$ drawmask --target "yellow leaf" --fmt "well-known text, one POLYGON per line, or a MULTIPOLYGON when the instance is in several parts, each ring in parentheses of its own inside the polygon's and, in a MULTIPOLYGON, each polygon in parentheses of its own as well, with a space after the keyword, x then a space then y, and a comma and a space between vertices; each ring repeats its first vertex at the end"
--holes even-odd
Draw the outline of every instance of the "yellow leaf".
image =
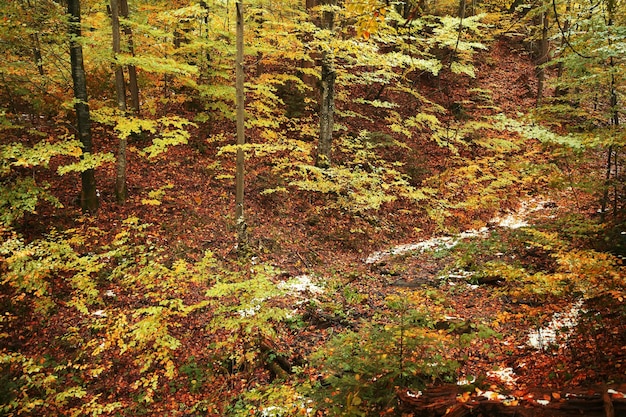
POLYGON ((141 202, 144 205, 151 205, 156 206, 161 205, 161 201, 154 199, 142 199, 141 202))

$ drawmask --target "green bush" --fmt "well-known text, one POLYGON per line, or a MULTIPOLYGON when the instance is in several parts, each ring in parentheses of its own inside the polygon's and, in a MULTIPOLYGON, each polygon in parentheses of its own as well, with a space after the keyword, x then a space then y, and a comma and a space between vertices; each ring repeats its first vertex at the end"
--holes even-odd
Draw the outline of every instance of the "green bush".
POLYGON ((367 415, 372 409, 386 409, 393 407, 396 391, 399 387, 418 390, 435 381, 452 381, 459 366, 455 360, 446 356, 450 346, 459 342, 457 337, 448 332, 435 330, 435 321, 425 310, 417 309, 410 301, 398 296, 388 299, 392 316, 382 317, 375 322, 367 323, 359 331, 348 330, 332 338, 327 345, 313 356, 312 363, 320 369, 325 378, 314 387, 312 397, 317 398, 319 407, 327 407, 330 414, 357 416, 367 415))

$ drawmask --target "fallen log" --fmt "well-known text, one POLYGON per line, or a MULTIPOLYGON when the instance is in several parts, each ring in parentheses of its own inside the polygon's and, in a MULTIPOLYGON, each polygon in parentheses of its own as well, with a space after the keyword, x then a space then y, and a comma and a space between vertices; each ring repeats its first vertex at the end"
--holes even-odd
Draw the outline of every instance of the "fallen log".
POLYGON ((607 417, 626 416, 626 398, 622 395, 613 399, 607 391, 601 392, 568 393, 561 396, 557 399, 553 398, 549 401, 540 399, 548 396, 537 394, 533 397, 528 395, 521 398, 509 397, 502 399, 492 399, 474 394, 470 397, 461 395, 463 390, 460 386, 441 386, 422 392, 415 393, 405 389, 399 390, 397 394, 403 416, 426 417, 570 417, 578 416, 591 417, 607 417))

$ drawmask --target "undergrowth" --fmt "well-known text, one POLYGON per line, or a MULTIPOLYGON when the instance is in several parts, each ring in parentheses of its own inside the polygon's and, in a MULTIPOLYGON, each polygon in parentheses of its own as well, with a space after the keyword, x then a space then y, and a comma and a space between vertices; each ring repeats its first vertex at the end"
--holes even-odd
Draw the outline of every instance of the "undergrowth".
MULTIPOLYGON (((250 260, 238 262, 221 259, 208 250, 198 262, 174 258, 150 245, 145 227, 136 218, 128 218, 109 243, 98 251, 90 249, 80 231, 51 232, 47 237, 27 243, 16 233, 5 233, 0 250, 4 267, 0 345, 2 415, 56 414, 61 410, 68 415, 134 415, 155 411, 168 393, 189 393, 188 402, 180 405, 186 410, 226 415, 266 415, 285 416, 317 410, 332 415, 363 415, 395 409, 397 389, 417 391, 433 384, 456 382, 464 350, 472 341, 497 337, 487 322, 451 320, 445 287, 399 292, 388 297, 381 309, 370 309, 370 296, 340 280, 317 299, 311 299, 295 312, 280 302, 289 296, 278 268, 250 260), (284 334, 308 329, 303 315, 321 308, 332 326, 329 339, 299 366, 281 370, 273 360, 285 354, 272 345, 284 334), (14 340, 46 328, 50 345, 19 348, 14 340), (130 393, 135 405, 129 408, 115 399, 130 393), (228 386, 250 380, 257 381, 237 389, 232 397, 228 386), (203 346, 194 346, 197 342, 200 331, 203 346), (224 387, 214 393, 213 386, 224 387)), ((626 283, 620 261, 615 256, 580 245, 585 236, 594 235, 595 223, 493 230, 486 238, 477 237, 426 253, 403 255, 403 263, 415 256, 436 258, 437 265, 449 265, 472 272, 467 281, 497 277, 495 292, 520 303, 540 303, 559 298, 623 300, 626 283)), ((103 237, 102 231, 90 229, 89 233, 103 237)))
MULTIPOLYGON (((54 232, 44 238, 27 243, 16 234, 10 235, 0 247, 0 251, 6 271, 2 283, 6 290, 1 300, 3 307, 0 359, 3 383, 0 395, 3 400, 0 410, 1 415, 52 415, 60 413, 71 416, 108 414, 131 415, 147 412, 161 401, 167 387, 175 391, 183 387, 175 381, 186 380, 184 389, 193 394, 206 394, 207 387, 229 374, 252 374, 264 356, 260 345, 265 338, 274 338, 274 328, 286 315, 286 310, 264 305, 282 292, 271 278, 278 272, 268 266, 258 265, 251 268, 220 262, 208 250, 200 261, 194 263, 174 259, 151 247, 143 225, 135 218, 129 218, 112 241, 99 252, 81 253, 85 243, 78 231, 54 232), (194 335, 184 329, 200 320, 210 341, 209 352, 193 349, 203 358, 197 358, 185 350, 194 335), (49 333, 49 345, 16 349, 11 338, 47 328, 49 333), (130 409, 114 399, 128 393, 136 400, 130 409), (204 296, 198 296, 197 287, 210 287, 204 296)), ((220 405, 216 404, 212 408, 215 413, 220 405)), ((205 411, 212 409, 204 403, 205 411)))
POLYGON ((335 336, 321 349, 312 355, 312 365, 320 370, 322 377, 312 388, 310 394, 319 409, 332 415, 362 416, 371 415, 372 410, 387 411, 396 409, 396 391, 401 388, 417 391, 437 382, 455 382, 460 364, 451 353, 461 348, 474 338, 492 336, 493 332, 483 327, 473 329, 467 332, 457 332, 453 324, 443 331, 437 324, 445 320, 443 316, 421 307, 423 300, 417 294, 404 293, 388 297, 386 310, 367 322, 362 323, 357 330, 347 330, 335 336))

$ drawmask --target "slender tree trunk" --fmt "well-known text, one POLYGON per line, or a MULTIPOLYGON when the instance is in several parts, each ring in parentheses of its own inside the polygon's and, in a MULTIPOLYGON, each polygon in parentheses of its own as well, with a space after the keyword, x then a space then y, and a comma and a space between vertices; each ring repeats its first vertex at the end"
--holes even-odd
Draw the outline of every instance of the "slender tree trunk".
POLYGON ((126 173, 127 169, 127 138, 125 137, 119 139, 117 156, 116 179, 115 191, 116 201, 121 204, 125 203, 128 197, 127 177, 126 173))
MULTIPOLYGON (((604 189, 601 205, 602 219, 603 221, 605 213, 608 209, 609 201, 609 194, 611 186, 611 174, 613 174, 613 178, 617 178, 618 174, 617 155, 617 147, 612 145, 608 147, 607 164, 604 189)), ((618 99, 614 74, 612 72, 611 76, 610 95, 611 117, 611 123, 615 129, 619 129, 620 118, 618 108, 618 99)), ((613 184, 614 189, 613 216, 617 216, 617 184, 613 184)), ((612 56, 610 59, 610 67, 613 68, 615 64, 612 56)))
MULTIPOLYGON (((236 39, 236 102, 237 144, 241 146, 245 145, 245 117, 244 110, 245 106, 244 87, 244 44, 243 40, 244 34, 244 8, 243 1, 236 1, 236 8, 237 24, 236 39)), ((245 156, 242 148, 238 148, 236 159, 236 206, 235 215, 237 230, 237 235, 238 251, 243 254, 247 249, 247 227, 244 214, 244 194, 245 156)))
MULTIPOLYGON (((140 111, 139 91, 137 79, 136 65, 128 65, 128 83, 130 95, 130 107, 134 114, 138 115, 140 111)), ((128 25, 123 25, 123 31, 126 36, 129 53, 133 56, 135 56, 132 30, 128 25)), ((123 18, 128 19, 129 15, 128 0, 119 0, 120 4, 120 14, 123 18)))
MULTIPOLYGON (((615 65, 614 57, 610 57, 611 76, 610 99, 612 124, 615 130, 619 132, 620 119, 618 95, 618 86, 616 82, 614 69, 615 65)), ((618 152, 619 148, 617 146, 614 151, 614 177, 616 181, 614 192, 613 216, 616 217, 618 209, 618 199, 619 199, 617 187, 618 187, 617 180, 619 177, 618 152)), ((609 18, 608 25, 609 27, 613 26, 613 16, 615 4, 615 1, 609 1, 609 18)), ((610 37, 608 40, 610 46, 613 43, 610 37)))
POLYGON ((112 44, 115 74, 115 85, 118 109, 125 113, 126 109, 126 91, 123 66, 118 63, 118 56, 121 52, 121 40, 119 14, 120 8, 119 0, 110 0, 111 10, 112 36, 112 44))
MULTIPOLYGON (((303 70, 300 77, 305 85, 309 86, 317 95, 318 81, 317 77, 306 71, 307 70, 315 67, 318 53, 314 52, 309 52, 309 59, 304 59, 300 62, 299 67, 303 70)), ((305 5, 307 12, 311 13, 311 9, 317 6, 317 0, 306 0, 305 5)), ((302 36, 303 45, 310 41, 310 35, 304 34, 300 36, 302 36)))
POLYGON ((331 154, 334 119, 334 111, 335 107, 334 100, 336 74, 334 68, 331 55, 324 51, 321 67, 321 87, 320 124, 320 135, 318 145, 318 149, 316 166, 325 168, 330 166, 331 162, 330 154, 331 154))
MULTIPOLYGON (((126 103, 126 92, 123 66, 117 62, 118 56, 121 52, 120 31, 120 23, 119 18, 120 8, 120 4, 119 0, 110 0, 111 10, 112 32, 112 47, 114 56, 115 76, 115 83, 118 109, 125 115, 127 106, 126 103)), ((126 150, 127 146, 127 137, 121 137, 118 144, 118 148, 116 168, 116 178, 115 191, 116 201, 123 204, 128 198, 126 169, 127 170, 126 150)))
MULTIPOLYGON (((322 53, 321 66, 321 82, 320 127, 319 138, 316 162, 316 166, 324 168, 331 166, 331 155, 335 105, 334 101, 336 73, 333 60, 335 59, 330 51, 325 51, 322 53)), ((323 11, 321 21, 321 28, 332 31, 334 28, 334 21, 335 17, 333 11, 323 11)), ((335 6, 337 4, 337 0, 325 0, 324 4, 335 6)))
MULTIPOLYGON (((563 62, 559 62, 557 66, 557 87, 555 88, 554 95, 556 97, 560 97, 564 96, 567 92, 567 90, 561 87, 559 84, 563 76, 564 66, 563 62)), ((563 25, 563 33, 568 34, 570 27, 570 21, 569 16, 571 9, 571 3, 572 2, 568 1, 566 7, 566 18, 563 25)), ((564 36, 560 43, 561 49, 564 50, 566 45, 566 40, 564 36)))
POLYGON ((545 81, 545 69, 543 65, 548 62, 549 46, 548 29, 549 31, 548 12, 544 11, 541 16, 542 30, 542 34, 538 53, 538 57, 536 61, 537 90, 536 99, 536 107, 540 105, 543 98, 543 93, 545 81))
POLYGON ((409 17, 411 10, 411 5, 409 1, 404 1, 397 4, 396 5, 396 10, 405 20, 409 17))
MULTIPOLYGON (((130 99, 130 106, 132 110, 135 115, 139 115, 140 111, 140 107, 139 90, 138 86, 136 66, 134 65, 128 65, 129 85, 130 99)), ((128 40, 132 51, 132 40, 128 40)))
MULTIPOLYGON (((450 69, 457 58, 457 54, 464 28, 463 24, 464 24, 465 15, 466 11, 466 0, 460 0, 459 3, 458 13, 459 23, 459 27, 457 33, 457 38, 454 50, 449 59, 448 64, 448 69, 450 69)), ((448 92, 448 100, 450 100, 450 95, 448 92)))
POLYGON ((617 148, 613 159, 614 165, 614 169, 613 173, 615 180, 615 184, 613 188, 613 218, 617 217, 619 209, 620 193, 620 188, 623 192, 623 188, 619 187, 619 182, 618 180, 621 175, 620 168, 620 160, 617 148))
POLYGON ((33 44, 33 55, 35 63, 38 69, 39 74, 43 76, 45 74, 43 65, 43 61, 41 53, 41 50, 38 33, 32 33, 31 37, 33 44))
MULTIPOLYGON (((42 57, 41 51, 41 47, 39 39, 39 34, 36 32, 30 34, 30 38, 32 42, 33 59, 38 71, 39 75, 43 76, 45 74, 42 57)), ((32 4, 30 0, 27 0, 23 6, 22 12, 26 14, 34 13, 36 8, 36 4, 32 4)), ((36 28, 39 29, 39 27, 36 28)))
POLYGON ((461 20, 465 18, 466 14, 466 0, 460 0, 459 4, 458 15, 458 16, 461 20))
MULTIPOLYGON (((81 36, 80 17, 80 0, 68 0, 68 12, 70 20, 69 30, 70 40, 70 48, 71 68, 74 90, 74 95, 76 99, 75 109, 77 117, 77 136, 82 144, 83 156, 92 153, 93 149, 91 133, 91 126, 86 85, 86 78, 83 61, 82 47, 79 42, 81 36)), ((97 194, 94 169, 87 169, 81 173, 81 187, 80 204, 84 212, 95 213, 99 206, 99 202, 97 194)))
MULTIPOLYGON (((608 147, 607 164, 604 189, 601 204, 602 220, 604 220, 605 212, 607 211, 609 202, 609 194, 611 183, 611 173, 613 169, 613 163, 615 167, 613 174, 616 179, 618 174, 617 157, 617 148, 612 145, 608 147)), ((609 65, 611 69, 610 91, 609 102, 610 106, 611 124, 617 131, 620 123, 620 116, 618 106, 618 96, 614 70, 615 64, 614 58, 611 56, 609 60, 609 65)), ((613 16, 615 3, 611 1, 608 4, 608 14, 609 16, 607 25, 610 29, 613 25, 613 16)), ((614 190, 615 200, 613 206, 613 215, 617 216, 617 191, 614 190)), ((613 45, 610 36, 607 40, 609 46, 613 45)))
POLYGON ((613 161, 612 162, 613 154, 613 146, 609 146, 607 153, 607 157, 606 170, 603 193, 601 201, 601 212, 600 216, 602 221, 606 220, 605 219, 606 213, 608 209, 609 199, 609 194, 611 178, 611 174, 613 161))

